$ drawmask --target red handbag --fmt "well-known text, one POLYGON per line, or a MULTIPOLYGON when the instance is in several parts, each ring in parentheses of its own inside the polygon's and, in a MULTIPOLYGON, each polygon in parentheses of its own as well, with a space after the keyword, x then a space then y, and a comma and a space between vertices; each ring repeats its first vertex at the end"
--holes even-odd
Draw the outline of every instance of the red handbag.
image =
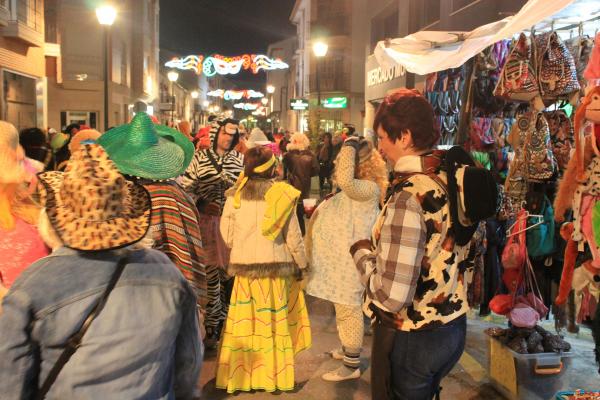
POLYGON ((527 222, 527 216, 526 212, 523 208, 517 215, 517 220, 513 228, 513 231, 518 233, 509 237, 506 245, 503 250, 501 260, 505 271, 510 269, 521 270, 525 262, 526 256, 526 235, 525 230, 527 222))
POLYGON ((513 296, 509 294, 497 294, 490 300, 489 304, 489 308, 495 313, 500 315, 504 315, 508 314, 511 310, 513 306, 513 296))

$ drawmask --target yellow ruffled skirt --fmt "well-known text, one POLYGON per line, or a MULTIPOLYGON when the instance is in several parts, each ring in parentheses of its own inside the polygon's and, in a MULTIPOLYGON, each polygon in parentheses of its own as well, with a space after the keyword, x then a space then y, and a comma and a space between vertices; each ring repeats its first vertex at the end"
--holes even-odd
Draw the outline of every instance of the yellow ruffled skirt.
POLYGON ((300 283, 293 278, 250 278, 236 275, 228 314, 219 351, 216 379, 216 387, 227 390, 230 394, 236 391, 264 390, 270 392, 277 390, 285 391, 294 389, 294 356, 299 352, 310 347, 312 342, 309 320, 304 295, 300 287, 300 283))

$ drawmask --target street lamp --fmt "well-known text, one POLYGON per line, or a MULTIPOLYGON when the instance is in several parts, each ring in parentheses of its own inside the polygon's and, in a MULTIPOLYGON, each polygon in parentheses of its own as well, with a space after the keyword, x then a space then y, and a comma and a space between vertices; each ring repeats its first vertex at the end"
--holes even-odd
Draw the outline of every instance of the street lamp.
POLYGON ((115 8, 109 5, 104 5, 96 9, 96 15, 99 23, 103 26, 104 56, 104 130, 107 131, 109 127, 109 120, 108 113, 109 115, 108 104, 108 57, 109 35, 109 31, 110 27, 114 22, 116 18, 117 12, 115 8))
POLYGON ((326 55, 328 51, 328 46, 326 42, 318 41, 313 44, 313 52, 317 59, 316 66, 316 82, 318 99, 317 106, 317 132, 320 128, 320 116, 321 102, 320 83, 319 68, 320 64, 320 60, 326 55))
POLYGON ((176 82, 178 78, 179 74, 175 71, 169 71, 167 75, 169 82, 170 80, 171 98, 171 124, 173 127, 174 121, 174 111, 175 107, 174 88, 174 82, 176 82))
POLYGON ((197 100, 199 96, 199 95, 198 91, 195 90, 190 93, 190 94, 193 100, 194 100, 193 103, 193 131, 197 130, 196 129, 196 110, 197 100))
MULTIPOLYGON (((273 109, 273 95, 275 91, 276 88, 272 85, 267 85, 266 90, 269 95, 269 101, 270 105, 269 110, 270 110, 270 114, 272 114, 274 110, 273 109)), ((271 130, 273 130, 272 128, 271 126, 271 130)))
POLYGON ((262 105, 265 106, 268 104, 269 100, 266 98, 262 98, 261 101, 262 105))

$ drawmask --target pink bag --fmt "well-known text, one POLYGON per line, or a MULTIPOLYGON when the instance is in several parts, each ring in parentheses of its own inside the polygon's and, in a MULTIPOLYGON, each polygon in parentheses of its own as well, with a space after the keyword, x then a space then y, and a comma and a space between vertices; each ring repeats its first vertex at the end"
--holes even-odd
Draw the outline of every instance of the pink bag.
POLYGON ((506 269, 521 269, 525 263, 526 255, 526 235, 524 230, 526 227, 527 222, 526 211, 522 209, 517 216, 517 221, 513 228, 513 232, 521 232, 509 237, 507 243, 504 248, 502 254, 502 266, 506 269))
POLYGON ((514 308, 509 312, 508 318, 513 325, 517 327, 526 328, 533 328, 537 323, 540 319, 538 312, 528 305, 520 302, 515 304, 514 308))

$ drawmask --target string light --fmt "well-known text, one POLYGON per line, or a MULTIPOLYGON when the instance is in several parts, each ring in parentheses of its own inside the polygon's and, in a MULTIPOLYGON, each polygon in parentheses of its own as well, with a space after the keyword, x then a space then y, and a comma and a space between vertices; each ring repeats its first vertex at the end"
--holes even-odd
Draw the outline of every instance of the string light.
POLYGON ((270 58, 265 55, 248 54, 232 57, 227 57, 217 54, 205 57, 202 55, 190 55, 180 58, 175 58, 165 63, 165 67, 183 70, 193 70, 200 76, 203 72, 208 78, 217 74, 224 75, 233 75, 237 74, 242 70, 249 70, 253 73, 256 74, 262 70, 269 71, 267 70, 286 69, 290 66, 280 59, 274 59, 270 58))

